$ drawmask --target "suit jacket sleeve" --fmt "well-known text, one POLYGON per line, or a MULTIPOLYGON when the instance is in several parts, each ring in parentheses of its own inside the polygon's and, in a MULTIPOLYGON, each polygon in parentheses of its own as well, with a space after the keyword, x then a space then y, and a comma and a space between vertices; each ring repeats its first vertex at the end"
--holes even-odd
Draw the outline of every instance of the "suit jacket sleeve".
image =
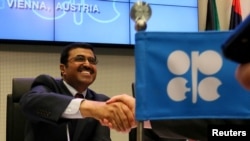
POLYGON ((61 122, 61 116, 72 99, 73 97, 69 95, 63 94, 63 90, 57 81, 51 77, 46 75, 39 75, 34 81, 31 87, 31 90, 25 94, 23 96, 20 101, 20 104, 25 115, 30 120, 34 122, 38 122, 41 121, 45 122, 54 123, 56 124, 61 122))

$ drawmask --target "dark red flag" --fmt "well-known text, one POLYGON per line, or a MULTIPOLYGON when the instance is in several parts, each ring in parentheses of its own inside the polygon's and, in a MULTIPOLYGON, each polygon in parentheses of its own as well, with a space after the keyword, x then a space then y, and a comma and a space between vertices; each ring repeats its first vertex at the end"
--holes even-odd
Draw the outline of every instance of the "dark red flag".
POLYGON ((232 3, 231 13, 230 22, 229 29, 236 29, 234 28, 242 22, 242 18, 241 9, 240 0, 233 0, 232 3))

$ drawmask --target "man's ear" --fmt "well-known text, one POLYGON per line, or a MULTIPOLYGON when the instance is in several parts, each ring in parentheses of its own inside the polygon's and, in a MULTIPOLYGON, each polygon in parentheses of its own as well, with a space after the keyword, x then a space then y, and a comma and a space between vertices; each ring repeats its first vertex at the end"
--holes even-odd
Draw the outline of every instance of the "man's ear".
POLYGON ((65 72, 65 65, 64 64, 60 64, 60 69, 62 77, 63 76, 65 72))

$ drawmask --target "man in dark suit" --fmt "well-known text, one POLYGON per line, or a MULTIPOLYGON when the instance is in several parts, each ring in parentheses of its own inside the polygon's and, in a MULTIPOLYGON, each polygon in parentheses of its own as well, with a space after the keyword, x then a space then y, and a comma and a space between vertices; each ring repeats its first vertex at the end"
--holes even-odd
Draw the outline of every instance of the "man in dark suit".
POLYGON ((27 128, 25 132, 25 141, 111 141, 109 128, 101 125, 99 121, 106 119, 107 120, 111 121, 112 127, 120 131, 123 131, 128 128, 131 127, 134 121, 134 116, 132 111, 124 104, 120 102, 109 104, 104 103, 110 98, 103 94, 99 94, 88 88, 94 81, 96 77, 97 71, 96 69, 97 59, 93 49, 91 45, 82 43, 74 43, 65 47, 61 54, 60 63, 60 68, 62 79, 55 79, 48 75, 39 75, 34 81, 29 92, 25 93, 21 100, 20 104, 24 113, 28 120, 27 128), (76 93, 80 94, 81 98, 74 98, 76 93))

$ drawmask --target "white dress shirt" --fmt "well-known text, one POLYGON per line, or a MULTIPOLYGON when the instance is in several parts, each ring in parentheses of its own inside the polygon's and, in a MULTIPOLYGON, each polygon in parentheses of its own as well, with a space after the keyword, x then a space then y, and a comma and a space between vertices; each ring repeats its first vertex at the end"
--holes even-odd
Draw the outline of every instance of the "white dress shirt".
MULTIPOLYGON (((72 100, 67 107, 62 115, 62 117, 69 119, 83 118, 79 110, 81 102, 85 99, 80 98, 76 98, 72 100)), ((63 80, 63 82, 73 96, 75 96, 76 93, 78 93, 75 89, 63 80)), ((86 90, 82 93, 85 98, 86 94, 87 90, 86 90)))

